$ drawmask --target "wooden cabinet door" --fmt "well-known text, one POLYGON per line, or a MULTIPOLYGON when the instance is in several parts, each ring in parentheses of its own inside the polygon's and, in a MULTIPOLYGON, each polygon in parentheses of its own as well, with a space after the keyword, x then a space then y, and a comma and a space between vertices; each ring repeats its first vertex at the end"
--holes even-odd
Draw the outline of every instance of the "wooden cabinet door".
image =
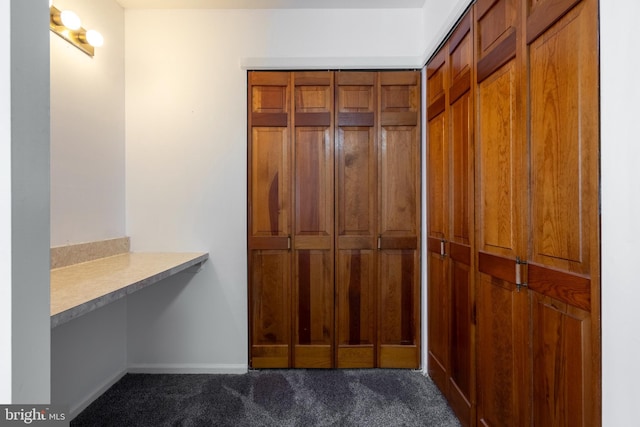
POLYGON ((528 0, 527 32, 529 64, 529 140, 531 145, 529 202, 531 215, 529 247, 528 285, 531 302, 531 338, 533 366, 533 425, 558 426, 583 426, 599 424, 600 417, 599 374, 600 370, 599 297, 598 141, 598 43, 597 2, 593 0, 572 1, 528 0))
POLYGON ((427 163, 428 184, 427 197, 428 214, 427 241, 428 295, 428 371, 430 376, 442 392, 446 394, 449 371, 450 294, 449 271, 449 259, 447 255, 447 246, 449 238, 450 217, 449 182, 449 139, 446 95, 448 87, 448 79, 447 49, 443 48, 427 65, 427 112, 428 128, 427 163))
POLYGON ((333 257, 334 216, 333 203, 334 196, 333 167, 334 148, 333 139, 333 117, 332 113, 334 92, 332 72, 295 72, 293 76, 294 108, 293 123, 293 155, 294 161, 293 182, 295 211, 294 216, 293 256, 294 272, 293 277, 294 345, 293 366, 297 368, 333 368, 334 282, 333 257))
POLYGON ((288 249, 292 222, 291 197, 291 157, 290 148, 291 136, 289 131, 290 73, 270 72, 266 73, 249 73, 249 86, 248 101, 250 109, 249 119, 249 204, 248 208, 249 222, 248 247, 249 251, 250 351, 250 363, 253 368, 270 367, 290 367, 291 319, 291 255, 288 249))
POLYGON ((390 368, 415 368, 419 367, 420 345, 420 225, 420 72, 411 71, 407 72, 379 72, 380 138, 378 156, 378 186, 379 196, 378 233, 379 261, 378 346, 379 366, 390 368))
POLYGON ((473 270, 474 266, 472 252, 473 208, 473 104, 471 78, 473 66, 473 43, 471 17, 469 12, 460 22, 450 39, 448 47, 449 60, 448 101, 450 105, 448 115, 450 138, 449 234, 450 284, 450 348, 447 393, 451 405, 463 425, 471 425, 475 419, 475 391, 474 324, 473 313, 474 307, 473 270))
POLYGON ((337 124, 335 164, 336 170, 336 197, 335 201, 336 221, 336 307, 337 368, 371 368, 376 366, 376 314, 375 310, 377 282, 376 223, 377 215, 377 139, 375 114, 377 103, 377 72, 336 72, 336 120, 337 124))
POLYGON ((528 154, 522 132, 522 110, 519 93, 521 72, 516 44, 517 14, 518 3, 513 0, 479 0, 476 5, 477 63, 477 136, 475 171, 477 273, 476 280, 477 334, 477 423, 486 426, 527 426, 530 403, 529 386, 530 382, 527 358, 528 338, 528 305, 527 292, 520 290, 521 277, 516 277, 517 260, 526 256, 526 238, 525 233, 527 184, 526 175, 528 154))

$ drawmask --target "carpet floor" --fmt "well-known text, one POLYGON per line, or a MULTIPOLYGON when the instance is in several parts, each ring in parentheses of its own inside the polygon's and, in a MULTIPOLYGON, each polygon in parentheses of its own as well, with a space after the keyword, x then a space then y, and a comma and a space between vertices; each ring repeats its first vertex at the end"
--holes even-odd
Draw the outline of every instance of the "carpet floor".
POLYGON ((460 426, 443 397, 431 380, 419 372, 408 370, 374 369, 352 370, 300 370, 259 370, 240 375, 208 375, 128 374, 90 405, 71 422, 71 426, 124 426, 129 427, 156 426, 298 426, 302 427, 321 426, 460 426))

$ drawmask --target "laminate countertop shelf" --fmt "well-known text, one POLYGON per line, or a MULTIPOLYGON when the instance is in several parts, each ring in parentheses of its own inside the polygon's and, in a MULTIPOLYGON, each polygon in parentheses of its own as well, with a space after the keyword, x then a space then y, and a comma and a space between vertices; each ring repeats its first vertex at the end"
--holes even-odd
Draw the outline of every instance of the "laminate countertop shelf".
POLYGON ((128 252, 51 270, 51 329, 108 304, 168 277, 195 266, 201 266, 209 257, 209 253, 132 253, 128 252))

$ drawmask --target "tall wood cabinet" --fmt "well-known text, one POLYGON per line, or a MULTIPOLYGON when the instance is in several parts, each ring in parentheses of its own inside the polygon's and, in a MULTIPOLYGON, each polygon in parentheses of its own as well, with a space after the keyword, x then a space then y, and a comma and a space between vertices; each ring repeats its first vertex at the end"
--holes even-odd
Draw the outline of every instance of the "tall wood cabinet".
POLYGON ((468 189, 455 189, 456 165, 453 134, 461 130, 451 101, 457 67, 451 52, 458 45, 456 31, 428 66, 428 107, 429 190, 429 296, 436 295, 429 305, 429 370, 465 425, 506 426, 520 425, 569 426, 600 425, 601 414, 599 202, 598 21, 597 0, 478 0, 459 26, 469 26, 473 35, 472 88, 473 156, 467 168, 475 183, 468 189), (454 200, 467 197, 475 200, 473 211, 475 233, 471 236, 472 306, 468 326, 472 334, 459 341, 460 317, 456 315, 456 291, 453 250, 446 244, 453 240, 454 200), (468 409, 456 395, 461 387, 452 388, 456 359, 473 360, 469 380, 473 382, 468 409))
POLYGON ((248 84, 249 167, 248 222, 250 326, 250 365, 255 368, 270 367, 321 368, 342 367, 394 367, 417 368, 419 364, 420 325, 420 73, 415 71, 358 72, 315 72, 250 72, 248 84))

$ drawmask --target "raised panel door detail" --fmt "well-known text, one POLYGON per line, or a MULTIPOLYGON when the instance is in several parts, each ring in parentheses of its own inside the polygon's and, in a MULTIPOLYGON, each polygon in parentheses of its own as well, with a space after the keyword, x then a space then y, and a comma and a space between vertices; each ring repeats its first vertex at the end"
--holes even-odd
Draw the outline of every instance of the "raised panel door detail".
POLYGON ((295 347, 294 360, 294 368, 328 368, 333 367, 333 314, 334 310, 333 261, 332 252, 327 250, 297 250, 294 257, 295 267, 294 275, 296 284, 294 298, 296 312, 294 330, 294 343, 295 347))
POLYGON ((427 80, 427 105, 431 106, 437 99, 445 96, 445 80, 446 76, 445 59, 446 54, 444 50, 441 50, 430 62, 427 66, 428 79, 427 80))
POLYGON ((375 185, 375 153, 373 129, 369 127, 341 127, 338 133, 337 159, 336 159, 338 178, 337 192, 338 206, 338 236, 372 236, 374 231, 375 211, 375 196, 373 192, 375 185))
POLYGON ((452 406, 466 414, 466 418, 470 420, 470 414, 472 386, 471 381, 473 367, 472 348, 472 327, 473 321, 472 317, 473 303, 471 291, 471 273, 469 265, 451 259, 451 329, 450 334, 451 362, 450 367, 451 387, 455 388, 451 392, 452 397, 457 395, 457 399, 452 399, 452 406))
POLYGON ((333 220, 333 158, 333 152, 329 130, 325 128, 301 127, 296 129, 295 146, 295 181, 296 235, 324 235, 328 236, 332 234, 333 220))
POLYGON ((442 391, 446 392, 447 378, 449 374, 449 365, 450 343, 449 336, 450 330, 449 325, 450 307, 449 266, 449 260, 438 253, 428 252, 428 299, 429 303, 428 318, 428 347, 429 351, 428 364, 429 375, 442 391))
POLYGON ((331 111, 331 104, 332 100, 330 86, 296 86, 295 91, 295 112, 327 112, 331 111))
POLYGON ((337 357, 337 368, 370 368, 375 366, 375 355, 374 351, 375 339, 375 270, 375 258, 373 250, 339 250, 337 264, 336 291, 337 357))
POLYGON ((590 394, 586 387, 591 379, 590 363, 591 359, 589 347, 591 338, 589 313, 571 307, 566 304, 538 295, 532 294, 532 313, 533 378, 533 417, 534 425, 549 426, 584 426, 589 424, 588 411, 591 411, 590 394))
POLYGON ((287 235, 289 227, 289 188, 288 167, 289 161, 287 128, 268 128, 254 128, 252 134, 252 189, 251 194, 252 214, 252 236, 276 236, 287 235))
POLYGON ((470 93, 468 92, 451 105, 450 111, 451 121, 451 143, 452 147, 451 172, 451 187, 452 196, 451 207, 452 223, 451 240, 466 245, 470 245, 470 231, 469 226, 471 222, 470 209, 470 168, 471 126, 470 93))
POLYGON ((379 308, 379 366, 390 368, 417 368, 419 361, 419 342, 417 338, 418 327, 419 287, 419 271, 417 267, 417 250, 384 250, 379 254, 380 264, 379 285, 380 289, 379 308))
POLYGON ((530 50, 530 108, 532 239, 533 250, 532 261, 565 270, 586 274, 590 273, 590 232, 596 225, 592 221, 597 194, 593 156, 597 156, 597 79, 596 52, 592 47, 596 37, 584 30, 589 24, 589 15, 580 11, 584 8, 579 6, 532 43, 530 50))
POLYGON ((478 125, 479 129, 479 180, 477 189, 479 198, 478 212, 479 226, 479 235, 478 248, 482 250, 515 257, 516 221, 516 184, 515 179, 517 166, 514 157, 519 154, 516 150, 515 117, 516 88, 515 81, 515 62, 513 59, 479 85, 479 121, 478 125))
POLYGON ((449 211, 448 206, 448 166, 449 162, 448 143, 446 128, 446 116, 443 112, 429 122, 428 165, 428 172, 429 176, 428 185, 428 204, 429 208, 428 223, 428 232, 430 237, 443 239, 448 238, 448 215, 449 211))
POLYGON ((252 86, 252 111, 258 113, 284 113, 288 112, 288 86, 252 86))
POLYGON ((516 0, 479 0, 477 4, 478 18, 477 26, 479 43, 479 57, 485 56, 510 34, 513 30, 516 19, 516 0))
POLYGON ((381 165, 380 169, 381 181, 381 197, 380 228, 381 234, 416 234, 417 218, 417 178, 418 174, 416 161, 419 155, 418 148, 417 129, 413 127, 384 127, 381 132, 381 165))
POLYGON ((526 346, 525 338, 527 329, 526 310, 526 292, 515 292, 513 284, 487 275, 480 274, 477 295, 477 343, 478 347, 477 378, 479 386, 477 397, 478 407, 478 421, 480 425, 494 427, 502 426, 507 427, 527 425, 525 421, 528 407, 528 390, 522 378, 525 369, 523 359, 526 346))
POLYGON ((370 112, 374 111, 374 90, 373 86, 346 86, 342 85, 338 87, 338 93, 337 97, 338 101, 338 112, 370 112))
POLYGON ((279 251, 265 250, 263 251, 252 251, 251 257, 250 289, 252 297, 252 322, 251 326, 252 348, 252 366, 256 368, 265 367, 289 367, 290 327, 291 323, 290 288, 290 272, 289 255, 287 251, 279 251))

